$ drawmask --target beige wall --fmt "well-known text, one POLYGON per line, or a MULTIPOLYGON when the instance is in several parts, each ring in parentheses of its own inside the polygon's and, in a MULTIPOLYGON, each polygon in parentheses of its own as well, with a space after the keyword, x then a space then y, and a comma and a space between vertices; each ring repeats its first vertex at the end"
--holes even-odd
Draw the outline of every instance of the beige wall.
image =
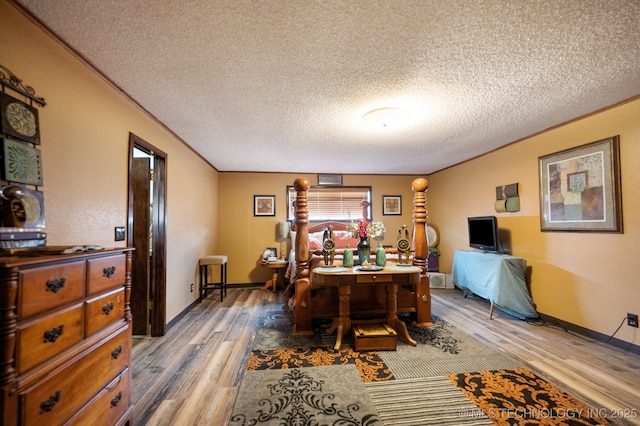
MULTIPOLYGON (((263 282, 270 278, 272 271, 259 266, 260 257, 266 247, 277 247, 279 252, 280 244, 275 241, 275 230, 277 222, 286 220, 287 209, 286 202, 286 185, 293 185, 294 180, 299 177, 306 177, 312 185, 317 185, 317 174, 255 173, 220 173, 219 223, 220 241, 220 250, 229 256, 228 274, 230 283, 256 283, 263 282), (253 195, 276 195, 276 217, 253 216, 253 195)), ((418 176, 348 175, 343 175, 343 184, 347 186, 372 186, 372 213, 374 220, 384 222, 387 232, 382 244, 394 244, 397 229, 405 223, 412 230, 412 214, 413 198, 412 183, 418 176), (402 199, 402 216, 382 216, 382 195, 400 195, 402 199)))
MULTIPOLYGON (((614 332, 628 312, 640 314, 640 263, 638 259, 638 246, 640 242, 640 172, 640 100, 636 100, 519 142, 495 152, 430 176, 430 189, 428 197, 430 208, 430 222, 440 230, 442 256, 440 260, 441 271, 450 270, 455 249, 468 249, 466 222, 468 216, 497 215, 501 230, 510 232, 511 254, 525 258, 531 269, 531 290, 538 312, 608 335, 614 332), (540 232, 539 206, 538 157, 609 137, 620 134, 621 166, 624 234, 540 232), (495 186, 514 183, 520 183, 521 210, 516 213, 494 213, 495 186)), ((637 344, 640 343, 639 329, 628 327, 625 323, 615 337, 637 344)))
POLYGON ((217 197, 218 175, 216 171, 152 119, 126 99, 50 37, 31 23, 13 7, 2 0, 0 4, 0 63, 8 68, 36 90, 36 95, 45 98, 47 105, 39 110, 42 143, 40 147, 43 166, 47 245, 97 244, 107 247, 118 247, 124 244, 114 242, 114 227, 127 225, 128 138, 130 131, 168 154, 168 174, 167 203, 167 320, 171 320, 193 302, 196 293, 191 293, 189 286, 195 281, 196 268, 194 259, 216 250, 217 197))

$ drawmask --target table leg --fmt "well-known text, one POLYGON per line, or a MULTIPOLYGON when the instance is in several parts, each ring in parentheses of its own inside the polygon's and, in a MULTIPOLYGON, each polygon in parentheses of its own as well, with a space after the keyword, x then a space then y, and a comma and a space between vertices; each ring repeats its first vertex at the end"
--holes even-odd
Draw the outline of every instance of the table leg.
POLYGON ((269 287, 274 287, 274 292, 275 290, 275 285, 273 279, 269 280, 267 280, 264 285, 264 286, 259 289, 261 290, 265 290, 271 288, 269 287))
POLYGON ((408 344, 412 346, 417 346, 417 342, 410 336, 405 323, 398 319, 397 314, 397 298, 398 284, 386 285, 387 300, 386 301, 386 321, 388 325, 395 329, 399 336, 408 344))
POLYGON ((334 351, 339 351, 341 347, 342 337, 351 330, 350 307, 350 296, 351 290, 350 286, 338 286, 339 296, 339 318, 333 320, 332 324, 328 331, 329 335, 335 330, 337 330, 336 342, 334 346, 334 351))
POLYGON ((272 291, 276 292, 279 281, 279 274, 280 268, 275 268, 271 279, 265 282, 265 284, 261 289, 261 290, 265 290, 271 287, 272 291))

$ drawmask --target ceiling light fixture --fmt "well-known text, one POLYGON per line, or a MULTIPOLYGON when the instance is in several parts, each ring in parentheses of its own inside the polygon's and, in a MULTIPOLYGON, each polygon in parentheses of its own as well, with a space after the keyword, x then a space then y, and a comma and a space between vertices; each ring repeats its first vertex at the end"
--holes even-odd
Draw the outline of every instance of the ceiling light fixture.
POLYGON ((362 117, 362 119, 369 124, 375 127, 390 128, 395 128, 406 123, 409 117, 408 111, 397 107, 383 107, 381 108, 377 108, 367 112, 362 117))

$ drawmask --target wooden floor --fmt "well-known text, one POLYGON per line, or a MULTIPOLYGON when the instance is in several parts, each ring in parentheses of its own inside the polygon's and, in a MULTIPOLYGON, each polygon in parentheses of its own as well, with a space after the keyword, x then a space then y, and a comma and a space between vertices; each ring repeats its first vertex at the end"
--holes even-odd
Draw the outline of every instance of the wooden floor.
MULTIPOLYGON (((135 338, 133 349, 133 399, 136 425, 227 425, 241 380, 251 342, 254 325, 261 306, 265 304, 283 304, 282 293, 245 288, 237 289, 230 288, 223 304, 219 303, 219 292, 213 294, 189 312, 161 338, 135 338)), ((614 424, 640 424, 640 356, 572 334, 555 327, 533 324, 516 319, 497 310, 492 321, 488 319, 489 304, 481 299, 465 299, 459 290, 433 290, 432 313, 505 353, 522 360, 527 367, 542 377, 583 400, 609 417, 619 412, 628 418, 623 421, 616 420, 614 424)))

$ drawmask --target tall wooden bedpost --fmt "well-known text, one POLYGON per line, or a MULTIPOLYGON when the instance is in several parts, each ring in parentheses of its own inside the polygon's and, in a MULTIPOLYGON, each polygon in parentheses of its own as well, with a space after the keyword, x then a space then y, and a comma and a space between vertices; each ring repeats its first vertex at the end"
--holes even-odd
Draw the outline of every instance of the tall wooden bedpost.
POLYGON ((413 240, 414 252, 413 265, 418 267, 422 270, 420 283, 416 289, 416 298, 417 322, 424 326, 432 324, 431 315, 431 302, 428 276, 426 275, 427 271, 427 266, 428 248, 426 232, 427 215, 426 204, 426 192, 428 188, 428 181, 424 178, 418 178, 413 181, 412 188, 414 192, 413 211, 413 221, 414 225, 413 240))
POLYGON ((311 301, 310 264, 311 256, 309 248, 308 223, 307 192, 310 187, 310 183, 308 179, 301 177, 294 180, 294 187, 296 191, 295 214, 295 226, 296 230, 295 251, 296 271, 295 298, 296 320, 291 334, 298 335, 312 335, 313 333, 311 326, 311 301))

